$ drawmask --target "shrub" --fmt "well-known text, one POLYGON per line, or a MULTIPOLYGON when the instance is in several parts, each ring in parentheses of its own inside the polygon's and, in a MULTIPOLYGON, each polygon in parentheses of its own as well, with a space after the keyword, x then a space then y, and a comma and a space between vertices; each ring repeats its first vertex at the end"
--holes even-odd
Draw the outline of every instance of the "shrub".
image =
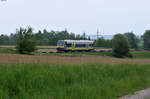
POLYGON ((17 44, 16 48, 19 53, 23 54, 32 52, 36 50, 36 45, 37 43, 33 37, 33 31, 32 33, 33 29, 30 27, 26 28, 28 29, 19 28, 21 29, 17 30, 17 38, 18 36, 17 44))
POLYGON ((113 56, 122 58, 122 57, 126 56, 129 57, 130 56, 131 58, 131 54, 129 52, 129 44, 126 38, 121 34, 116 34, 113 39, 113 46, 112 44, 113 48, 113 54, 112 52, 113 56))

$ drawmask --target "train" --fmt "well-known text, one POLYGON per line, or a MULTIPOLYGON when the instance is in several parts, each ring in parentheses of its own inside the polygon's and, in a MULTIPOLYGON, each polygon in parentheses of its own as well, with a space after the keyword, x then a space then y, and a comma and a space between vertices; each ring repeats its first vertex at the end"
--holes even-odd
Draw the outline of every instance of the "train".
POLYGON ((59 40, 57 43, 57 52, 89 52, 94 50, 94 41, 90 40, 59 40))

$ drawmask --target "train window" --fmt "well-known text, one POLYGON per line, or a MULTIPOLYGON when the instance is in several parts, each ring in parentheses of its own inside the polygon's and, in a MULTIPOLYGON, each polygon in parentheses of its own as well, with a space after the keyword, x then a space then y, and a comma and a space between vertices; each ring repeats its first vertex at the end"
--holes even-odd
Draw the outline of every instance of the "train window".
POLYGON ((86 46, 86 44, 75 44, 75 47, 81 47, 85 48, 86 46))
POLYGON ((72 47, 72 44, 66 44, 66 47, 72 47))
POLYGON ((57 45, 60 46, 64 46, 64 42, 62 41, 58 41, 57 45))
POLYGON ((93 47, 94 45, 93 44, 89 44, 89 47, 93 47))

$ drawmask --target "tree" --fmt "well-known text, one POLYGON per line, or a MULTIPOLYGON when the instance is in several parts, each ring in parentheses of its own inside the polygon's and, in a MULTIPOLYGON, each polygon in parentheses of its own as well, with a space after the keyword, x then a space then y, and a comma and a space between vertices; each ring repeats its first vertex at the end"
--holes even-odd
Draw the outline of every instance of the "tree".
POLYGON ((69 39, 74 40, 75 40, 75 34, 74 33, 70 33, 69 38, 69 39))
POLYGON ((80 40, 81 38, 80 34, 77 34, 76 36, 76 40, 80 40))
MULTIPOLYGON (((35 33, 33 34, 34 38, 35 39, 36 39, 38 45, 56 45, 58 40, 63 40, 67 39, 74 40, 90 40, 90 37, 87 37, 85 33, 82 34, 84 35, 75 35, 74 33, 70 33, 66 30, 68 29, 66 29, 62 31, 52 31, 54 30, 50 31, 50 32, 45 29, 41 31, 40 29, 37 33, 35 33)), ((3 35, 5 34, 0 35, 0 45, 16 45, 17 43, 18 34, 14 33, 15 34, 11 33, 11 35, 3 35)), ((17 31, 19 31, 18 29, 17 31)))
POLYGON ((97 47, 104 47, 105 38, 104 40, 104 38, 100 38, 96 40, 95 45, 97 47))
POLYGON ((0 45, 8 45, 9 43, 9 37, 6 35, 2 35, 4 34, 0 35, 0 45))
POLYGON ((15 33, 16 34, 11 33, 9 37, 9 45, 16 45, 17 39, 17 34, 15 33))
POLYGON ((82 35, 82 39, 84 40, 88 39, 86 38, 86 34, 85 31, 82 35))
POLYGON ((129 43, 130 48, 134 48, 134 49, 138 48, 138 44, 137 46, 138 42, 138 39, 134 33, 132 32, 128 32, 123 35, 127 38, 127 39, 129 43))
POLYGON ((112 44, 113 48, 113 50, 112 54, 116 57, 120 57, 121 58, 125 56, 131 56, 129 53, 129 45, 127 39, 123 36, 125 35, 120 34, 116 34, 113 39, 113 44, 112 42, 113 46, 112 44))
POLYGON ((42 45, 42 42, 41 42, 43 38, 42 33, 39 29, 38 33, 35 34, 34 37, 37 41, 38 43, 38 45, 42 45))
POLYGON ((20 29, 16 31, 18 36, 16 48, 18 52, 23 54, 35 51, 36 49, 36 44, 37 44, 34 38, 33 33, 33 29, 30 27, 29 27, 26 29, 20 28, 20 29))
POLYGON ((150 49, 150 30, 146 30, 143 36, 142 36, 144 43, 144 48, 146 49, 150 49))
POLYGON ((107 40, 102 37, 101 39, 100 37, 97 41, 96 39, 95 46, 98 47, 111 48, 112 48, 112 40, 107 40))

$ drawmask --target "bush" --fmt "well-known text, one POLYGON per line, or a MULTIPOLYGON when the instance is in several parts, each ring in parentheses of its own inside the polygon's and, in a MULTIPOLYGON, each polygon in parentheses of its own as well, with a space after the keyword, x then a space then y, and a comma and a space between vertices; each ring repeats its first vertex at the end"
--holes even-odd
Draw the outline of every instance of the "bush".
POLYGON ((128 57, 132 57, 132 56, 129 52, 129 44, 126 38, 121 34, 116 34, 113 39, 113 46, 112 44, 113 48, 113 56, 123 58, 121 57, 127 56, 128 57))
POLYGON ((33 29, 30 27, 29 27, 26 29, 20 28, 20 30, 17 30, 17 38, 18 36, 17 44, 16 48, 19 53, 23 54, 32 52, 36 50, 36 45, 37 43, 33 37, 33 31, 32 33, 33 29))

